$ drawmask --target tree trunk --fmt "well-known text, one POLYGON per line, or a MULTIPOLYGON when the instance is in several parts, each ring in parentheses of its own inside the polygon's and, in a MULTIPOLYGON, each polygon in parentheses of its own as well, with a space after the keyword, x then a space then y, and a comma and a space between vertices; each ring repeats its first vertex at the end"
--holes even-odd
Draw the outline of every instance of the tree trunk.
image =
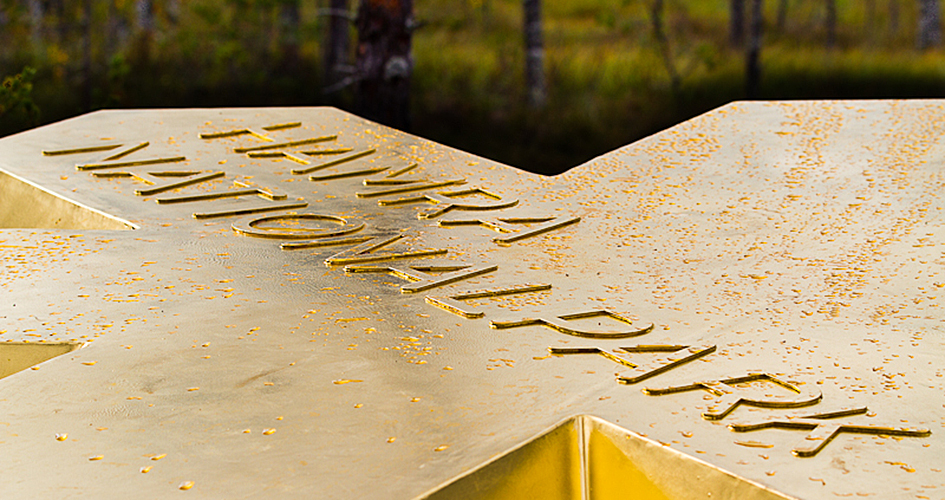
POLYGON ((826 0, 826 10, 825 25, 827 38, 826 43, 827 47, 831 48, 835 47, 837 39, 837 9, 836 0, 826 0))
POLYGON ((344 78, 345 74, 341 68, 348 63, 349 46, 350 20, 343 13, 349 12, 349 0, 330 0, 328 40, 325 46, 324 62, 325 88, 336 84, 344 78))
POLYGON ((134 25, 135 35, 135 49, 136 55, 142 62, 146 63, 150 62, 151 46, 154 31, 153 0, 135 0, 134 7, 135 21, 134 25))
POLYGON ((153 16, 153 0, 135 0, 135 28, 140 32, 152 32, 154 27, 153 16))
POLYGON ((299 33, 300 21, 300 0, 283 0, 280 5, 279 14, 279 24, 280 54, 279 54, 283 69, 290 74, 294 73, 298 71, 299 61, 299 53, 300 37, 299 33))
POLYGON ((83 106, 85 110, 90 111, 92 107, 93 81, 92 83, 92 35, 93 25, 92 21, 93 7, 93 0, 84 0, 83 5, 83 14, 82 21, 83 25, 82 52, 82 96, 83 106))
POLYGON ((171 25, 176 27, 179 21, 180 17, 180 13, 181 9, 180 0, 166 0, 165 7, 165 12, 168 20, 171 25))
POLYGON ((30 22, 31 36, 34 50, 40 51, 43 44, 43 23, 45 15, 44 7, 41 0, 28 0, 28 6, 30 22))
POLYGON ((871 34, 875 33, 877 21, 877 11, 876 0, 864 0, 866 13, 865 16, 865 38, 871 41, 872 38, 871 34))
POLYGON ((413 0, 361 0, 356 21, 358 36, 356 71, 358 82, 356 89, 356 109, 361 116, 403 130, 409 129, 410 123, 409 107, 410 83, 413 64, 411 50, 412 34, 415 24, 413 13, 413 0))
POLYGON ((900 17, 900 11, 899 2, 902 0, 888 0, 889 14, 888 13, 889 21, 889 37, 894 40, 899 31, 900 17))
POLYGON ((664 0, 653 0, 650 11, 651 17, 651 22, 654 34, 654 38, 660 51, 665 66, 670 77, 671 89, 674 95, 678 95, 681 84, 681 79, 676 67, 675 61, 670 44, 665 32, 663 19, 664 9, 664 0))
POLYGON ((741 48, 744 44, 745 32, 745 0, 730 0, 729 38, 732 46, 741 48))
POLYGON ((128 39, 128 28, 126 20, 118 8, 116 2, 109 2, 107 25, 107 36, 106 45, 107 57, 110 57, 120 51, 125 45, 128 39))
POLYGON ((761 78, 761 70, 760 55, 762 43, 763 27, 763 4, 762 0, 751 0, 751 17, 749 29, 749 33, 748 48, 746 52, 746 92, 749 98, 753 99, 757 97, 761 78))
POLYGON ((935 47, 939 47, 942 42, 942 37, 941 18, 940 14, 941 6, 939 0, 919 0, 919 12, 918 27, 917 48, 920 50, 926 50, 935 47))
POLYGON ((541 7, 541 0, 523 0, 524 14, 524 27, 523 25, 526 58, 525 75, 529 106, 539 108, 543 106, 546 100, 546 86, 544 68, 544 54, 542 34, 541 7))
POLYGON ((784 33, 786 27, 786 23, 788 14, 789 0, 779 0, 776 22, 777 29, 779 33, 784 33))

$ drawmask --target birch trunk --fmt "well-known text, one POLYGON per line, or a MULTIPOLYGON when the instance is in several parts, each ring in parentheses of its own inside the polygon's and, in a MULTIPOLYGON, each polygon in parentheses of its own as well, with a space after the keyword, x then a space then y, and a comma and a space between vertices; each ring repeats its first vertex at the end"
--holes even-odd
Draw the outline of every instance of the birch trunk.
POLYGON ((525 75, 529 106, 540 109, 546 102, 546 85, 544 69, 544 54, 542 34, 541 7, 541 0, 524 0, 523 4, 524 10, 524 35, 526 59, 525 75))
POLYGON ((941 6, 939 0, 919 0, 919 12, 918 27, 917 48, 920 50, 926 50, 935 47, 939 47, 942 41, 941 14, 940 16, 941 6))

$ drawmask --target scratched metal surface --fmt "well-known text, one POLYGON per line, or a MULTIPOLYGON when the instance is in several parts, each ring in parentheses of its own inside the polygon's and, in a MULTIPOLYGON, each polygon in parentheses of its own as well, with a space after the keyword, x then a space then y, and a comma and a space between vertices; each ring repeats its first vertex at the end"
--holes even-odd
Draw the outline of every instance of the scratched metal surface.
MULTIPOLYGON (((173 493, 209 498, 415 498, 575 414, 594 415, 755 482, 798 498, 941 498, 945 489, 945 398, 943 392, 943 182, 945 105, 942 101, 734 103, 553 177, 540 177, 370 123, 336 110, 320 108, 109 111, 93 113, 0 140, 0 170, 138 227, 133 230, 0 228, 0 341, 82 341, 85 347, 0 380, 0 498, 162 498, 173 493), (283 250, 279 240, 242 236, 231 227, 264 215, 195 219, 193 214, 294 202, 309 204, 293 212, 335 216, 366 227, 351 235, 402 232, 406 237, 377 252, 448 250, 445 255, 363 264, 380 266, 483 265, 498 269, 411 295, 400 290, 411 283, 391 273, 347 273, 323 261, 355 244, 283 250), (703 419, 715 396, 702 390, 655 396, 642 391, 766 371, 822 399, 799 409, 739 406, 722 420, 703 419), (431 219, 417 216, 442 204, 378 205, 409 194, 360 199, 356 194, 391 188, 364 186, 363 179, 465 180, 465 184, 411 194, 482 188, 502 198, 462 198, 492 204, 517 200, 515 207, 489 211, 453 210, 431 219), (618 384, 614 376, 641 372, 594 354, 549 356, 549 347, 617 347, 642 345, 716 346, 716 351, 633 385, 618 384), (842 433, 812 457, 794 457, 792 450, 812 446, 808 430, 771 429, 740 433, 726 427, 842 410, 867 407, 867 412, 821 423, 931 430, 929 437, 842 433), (336 134, 336 140, 278 149, 317 164, 338 155, 305 157, 304 150, 346 147, 376 153, 307 175, 292 174, 303 166, 289 158, 251 158, 233 149, 271 144, 251 134, 202 140, 198 134, 248 128, 278 143, 336 134), (483 226, 440 227, 439 220, 580 216, 579 222, 502 246, 492 240, 505 234, 483 226), (654 324, 652 332, 628 339, 580 338, 540 324, 495 330, 489 324, 555 316, 605 309, 633 322, 633 326, 605 317, 560 321, 578 330, 628 331, 654 324), (93 177, 93 172, 127 171, 161 185, 182 179, 145 176, 146 171, 223 171, 224 177, 146 197, 133 194, 150 186, 132 177, 93 177), (527 284, 551 284, 551 290, 460 301, 485 316, 469 320, 423 299, 527 284), (288 195, 282 202, 255 196, 158 205, 157 198, 235 189, 236 180, 288 195), (184 156, 183 162, 76 171, 146 140, 150 145, 112 162, 184 156), (308 177, 382 167, 382 173, 311 182, 308 177), (115 150, 47 156, 41 152, 122 143, 115 150), (262 126, 295 121, 302 126, 263 132, 262 126), (417 168, 390 178, 384 176, 416 162, 417 168)), ((655 363, 656 354, 622 353, 623 360, 655 363)), ((338 228, 339 222, 308 221, 313 227, 338 228)))

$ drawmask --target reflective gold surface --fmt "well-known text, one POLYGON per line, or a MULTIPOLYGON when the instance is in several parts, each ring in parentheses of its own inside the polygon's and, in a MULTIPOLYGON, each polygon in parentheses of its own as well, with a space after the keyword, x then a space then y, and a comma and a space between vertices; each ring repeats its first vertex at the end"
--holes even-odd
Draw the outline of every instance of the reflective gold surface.
POLYGON ((130 498, 178 495, 207 498, 414 498, 475 479, 499 496, 527 490, 536 497, 603 498, 622 494, 622 484, 669 498, 767 498, 941 498, 945 489, 942 303, 945 299, 943 206, 945 109, 940 101, 734 103, 550 178, 533 175, 325 108, 103 111, 0 139, 0 253, 0 344, 81 342, 84 347, 0 379, 0 498, 130 498))
POLYGON ((0 343, 0 379, 31 367, 39 369, 38 365, 57 356, 68 353, 78 348, 81 344, 68 342, 62 343, 51 343, 6 342, 8 343, 0 343))
POLYGON ((733 475, 660 444, 591 416, 577 416, 562 423, 480 467, 423 496, 424 499, 515 499, 528 498, 557 499, 600 499, 676 500, 714 498, 749 500, 776 500, 789 498, 733 475))

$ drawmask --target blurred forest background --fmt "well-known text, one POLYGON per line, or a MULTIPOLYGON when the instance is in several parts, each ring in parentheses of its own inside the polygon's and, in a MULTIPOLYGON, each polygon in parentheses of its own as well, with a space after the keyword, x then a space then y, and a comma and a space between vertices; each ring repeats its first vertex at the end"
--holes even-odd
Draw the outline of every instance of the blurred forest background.
POLYGON ((371 50, 369 8, 410 9, 399 18, 410 57, 380 60, 384 73, 406 81, 410 111, 407 121, 390 120, 418 135, 532 171, 556 173, 720 105, 748 97, 766 99, 945 97, 945 54, 942 45, 940 0, 498 0, 271 0, 0 0, 0 136, 101 108, 332 105, 357 112, 364 109, 360 57, 371 50))

